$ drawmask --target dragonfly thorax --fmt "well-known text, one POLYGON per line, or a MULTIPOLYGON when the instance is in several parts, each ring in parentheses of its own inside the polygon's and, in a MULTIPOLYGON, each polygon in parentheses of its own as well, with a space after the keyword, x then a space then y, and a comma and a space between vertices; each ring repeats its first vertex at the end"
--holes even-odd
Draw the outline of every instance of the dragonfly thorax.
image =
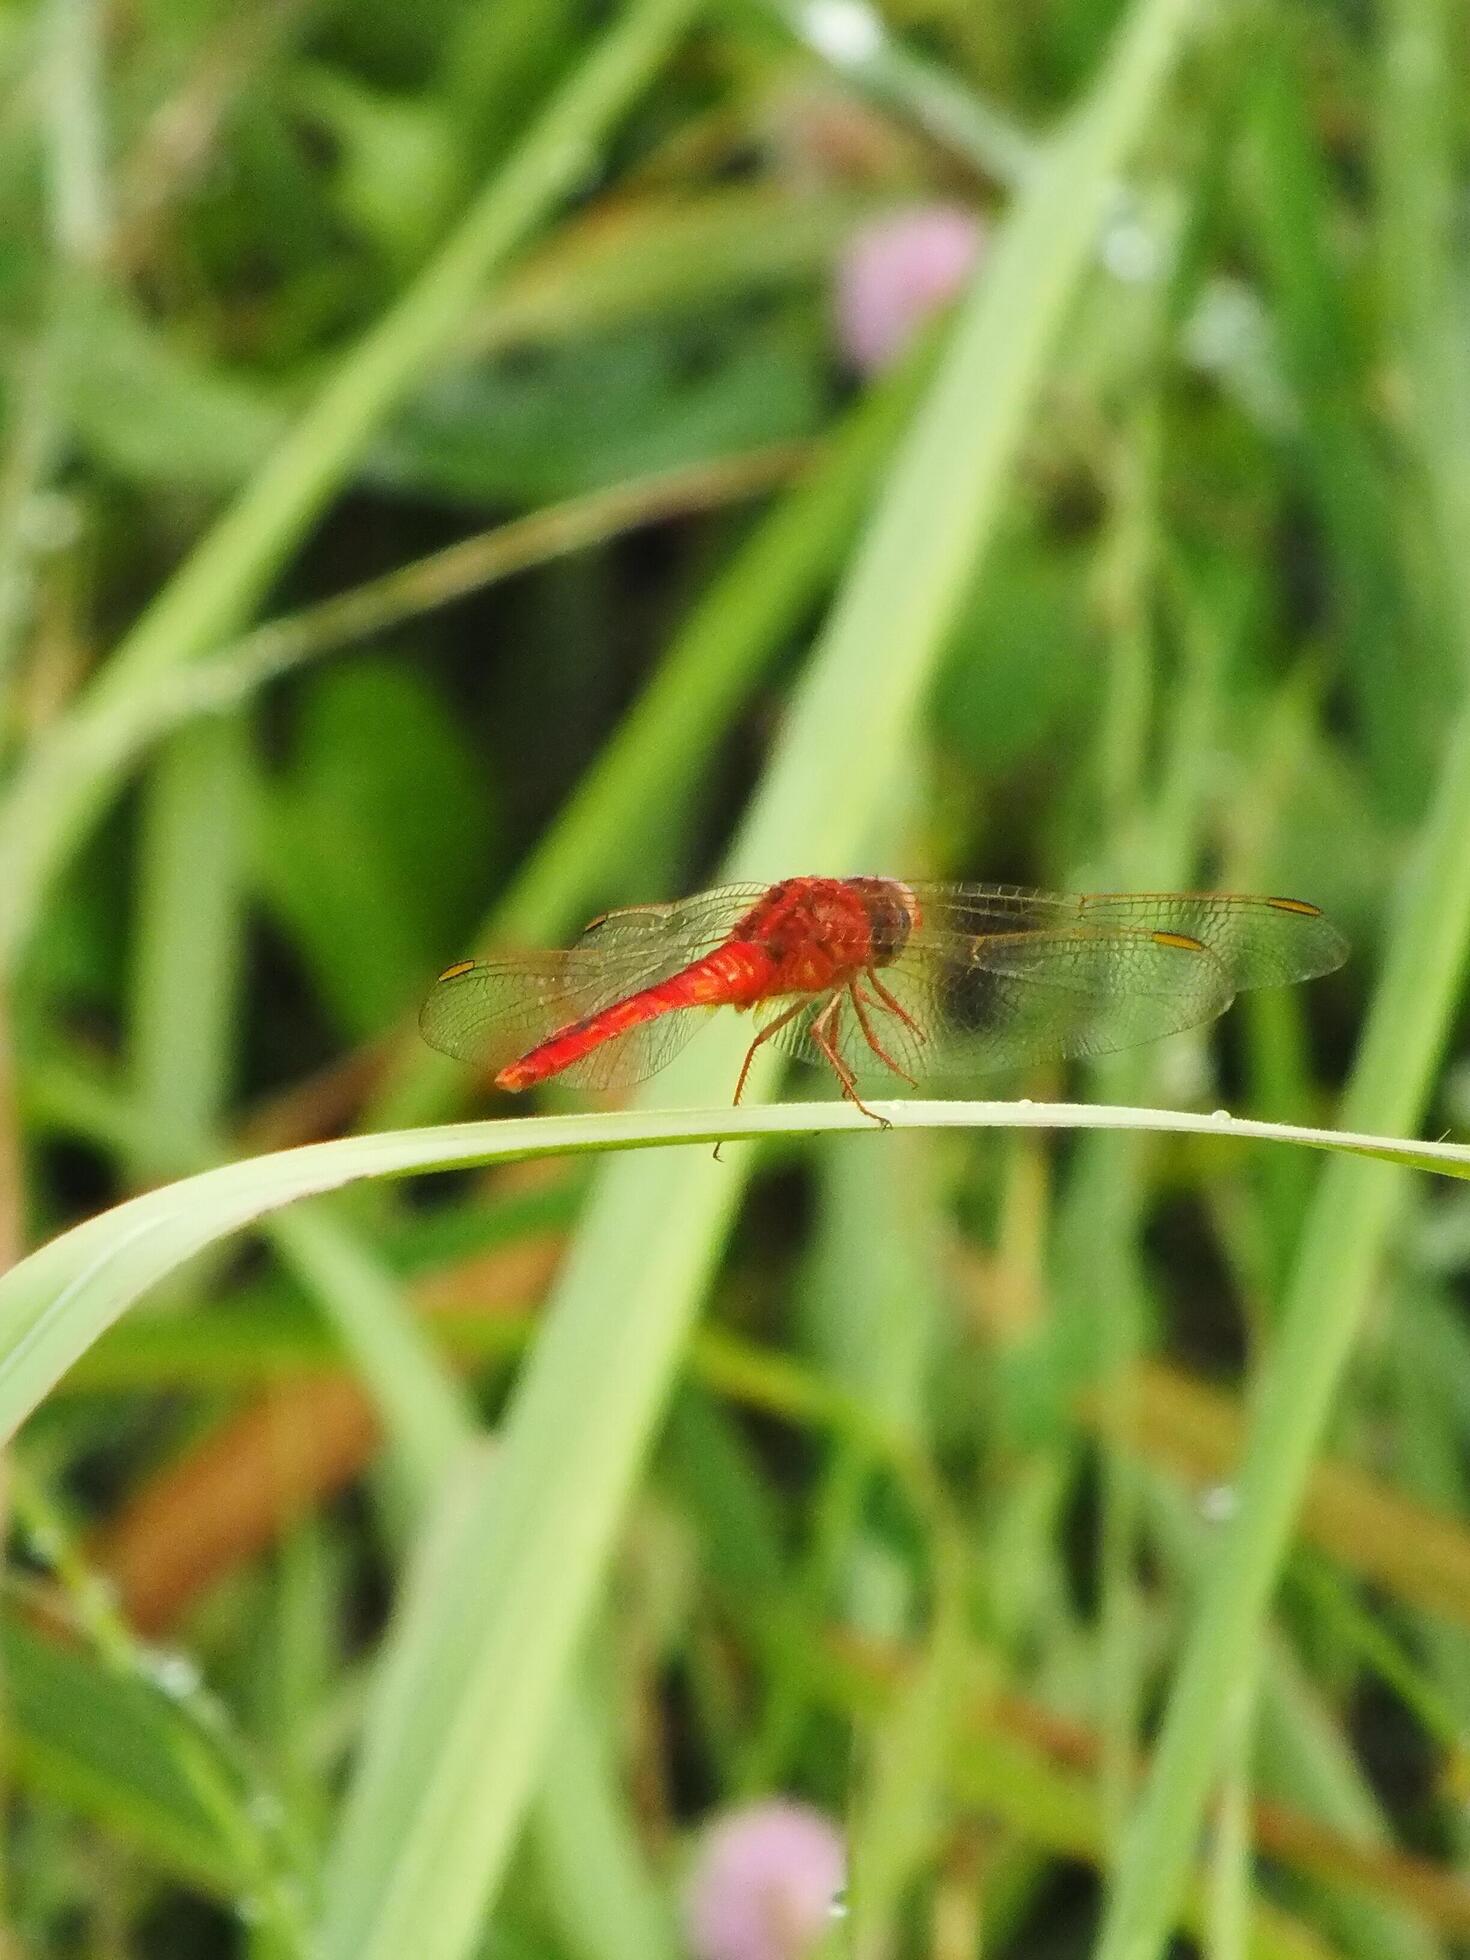
POLYGON ((735 928, 732 938, 759 948, 772 964, 772 994, 819 992, 873 961, 873 926, 868 897, 857 889, 856 881, 820 877, 793 878, 772 886, 735 928))

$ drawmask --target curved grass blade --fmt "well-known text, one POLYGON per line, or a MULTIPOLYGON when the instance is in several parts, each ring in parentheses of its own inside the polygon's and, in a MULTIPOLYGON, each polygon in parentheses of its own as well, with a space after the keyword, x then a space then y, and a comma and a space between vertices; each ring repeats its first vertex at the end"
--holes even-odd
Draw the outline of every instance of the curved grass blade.
MULTIPOLYGON (((381 1133, 304 1146, 212 1169, 146 1193, 70 1230, 0 1275, 0 1442, 9 1438, 77 1358, 142 1295, 197 1253, 285 1207, 359 1181, 565 1154, 836 1132, 880 1135, 860 1112, 839 1102, 719 1108, 510 1119, 381 1133)), ((1416 1141, 1170 1110, 1070 1104, 908 1101, 872 1104, 896 1127, 1122 1130, 1213 1135, 1225 1139, 1283 1142, 1470 1180, 1470 1146, 1416 1141)))

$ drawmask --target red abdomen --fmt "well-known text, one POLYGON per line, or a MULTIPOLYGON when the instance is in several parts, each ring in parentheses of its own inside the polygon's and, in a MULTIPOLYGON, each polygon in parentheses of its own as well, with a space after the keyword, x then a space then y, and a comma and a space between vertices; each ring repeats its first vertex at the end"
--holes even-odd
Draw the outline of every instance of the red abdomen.
POLYGON ((517 1092, 561 1072, 600 1045, 665 1014, 688 1007, 725 1005, 748 1006, 770 993, 771 963, 763 948, 733 939, 669 978, 568 1025, 497 1074, 496 1086, 517 1092))

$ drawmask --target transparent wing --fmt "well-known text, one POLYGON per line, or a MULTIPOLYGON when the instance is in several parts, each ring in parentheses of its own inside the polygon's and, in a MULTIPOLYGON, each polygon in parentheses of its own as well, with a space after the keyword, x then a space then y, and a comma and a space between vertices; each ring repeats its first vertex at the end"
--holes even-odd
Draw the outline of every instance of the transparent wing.
MULTIPOLYGON (((858 982, 859 1003, 844 995, 832 1025, 835 1047, 860 1082, 895 1086, 900 1078, 877 1051, 881 1048, 898 1070, 918 1081, 1110 1051, 1150 1041, 1215 1018, 1230 1004, 1234 990, 1228 969, 1206 944, 1187 935, 1112 926, 1089 926, 980 935, 968 942, 909 947, 896 964, 867 979, 858 982)), ((818 1000, 771 1037, 778 1046, 807 1061, 824 1060, 811 1028, 824 1003, 818 1000)))
POLYGON ((476 962, 460 962, 443 972, 420 1009, 419 1026, 424 1039, 433 1047, 458 1060, 494 1071, 525 1052, 579 1012, 569 1004, 574 988, 565 951, 476 962))
MULTIPOLYGON (((626 908, 593 919, 570 949, 459 963, 446 970, 422 1004, 419 1028, 431 1047, 491 1073, 517 1059, 566 1026, 671 976, 724 940, 745 911, 763 894, 763 886, 723 887, 674 904, 626 908)), ((704 1010, 690 1009, 667 1015, 604 1044, 562 1072, 567 1081, 598 1089, 626 1086, 658 1071, 684 1044, 704 1017, 704 1010)))
MULTIPOLYGON (((1239 989, 1304 980, 1341 965, 1347 945, 1316 907, 1295 899, 1214 893, 1057 895, 1001 886, 915 885, 922 916, 897 961, 862 980, 824 1028, 860 1081, 895 1081, 877 1048, 903 1073, 919 1079, 1123 1048, 1213 1019, 1239 989)), ((744 885, 715 889, 672 904, 634 907, 601 916, 565 951, 462 964, 448 969, 425 1003, 419 1022, 430 1044, 480 1067, 498 1069, 569 1025, 671 976, 724 940, 769 887, 744 885)), ((682 1009, 605 1043, 565 1070, 567 1079, 602 1088, 637 1080, 661 1068, 687 1039, 705 1009, 682 1009)), ((773 1035, 776 1045, 807 1060, 825 1060, 811 1030, 828 997, 816 995, 773 1035)), ((767 1026, 795 1003, 788 997, 763 1004, 756 1018, 767 1026)))
POLYGON ((635 963, 688 952, 694 958, 726 939, 739 921, 770 889, 766 886, 744 883, 721 886, 669 903, 645 904, 610 910, 587 923, 570 952, 612 960, 627 958, 635 963))
POLYGON ((920 885, 914 888, 922 909, 922 922, 910 943, 943 954, 954 941, 967 941, 981 934, 1013 934, 1099 927, 1126 928, 1139 933, 1173 933, 1202 941, 1224 966, 1234 990, 1302 981, 1334 970, 1347 958, 1347 942, 1315 906, 1297 899, 1221 893, 1056 895, 1010 887, 920 885))

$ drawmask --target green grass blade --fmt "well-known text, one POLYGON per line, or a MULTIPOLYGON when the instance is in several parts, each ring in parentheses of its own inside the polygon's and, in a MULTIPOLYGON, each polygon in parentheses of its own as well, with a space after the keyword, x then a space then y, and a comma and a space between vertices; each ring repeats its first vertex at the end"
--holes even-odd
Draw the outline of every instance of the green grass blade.
MULTIPOLYGON (((73 1363, 137 1300, 195 1254, 287 1206, 361 1181, 577 1153, 839 1133, 880 1135, 860 1112, 840 1102, 817 1102, 750 1108, 640 1110, 601 1115, 512 1119, 378 1133, 292 1149, 210 1170, 142 1195, 66 1232, 0 1276, 0 1439, 11 1436, 73 1363)), ((911 1101, 872 1104, 892 1127, 1140 1130, 1286 1143, 1470 1180, 1470 1147, 1267 1123, 1183 1111, 1090 1105, 911 1101)))
MULTIPOLYGON (((140 1117, 153 1136, 169 1139, 168 1147, 205 1157, 228 1104, 242 953, 243 867, 247 791, 245 730, 237 718, 182 734, 163 756, 145 797, 131 1031, 131 1072, 140 1117)), ((133 1165, 142 1176, 158 1176, 174 1166, 154 1160, 133 1165)))
POLYGON ((249 1877, 235 1846, 178 1762, 187 1738, 182 1719, 159 1692, 150 1692, 141 1678, 110 1672, 77 1649, 41 1635, 18 1618, 8 1615, 0 1626, 0 1661, 5 1679, 8 1770, 25 1785, 42 1790, 131 1841, 148 1858, 182 1873, 191 1881, 225 1897, 243 1894, 249 1877))
POLYGON ((609 1736, 605 1697, 594 1698, 577 1684, 566 1701, 550 1755, 555 1774, 549 1776, 536 1815, 535 1842, 550 1899, 550 1910, 576 1960, 676 1960, 679 1952, 663 1900, 650 1884, 630 1821, 609 1736))
POLYGON ((407 1488, 420 1504, 434 1491, 457 1450, 474 1436, 476 1424, 469 1400, 443 1366, 426 1334, 412 1315, 392 1274, 329 1213, 319 1208, 305 1207, 274 1220, 271 1237, 282 1257, 334 1317, 343 1346, 376 1401, 396 1447, 407 1488))
POLYGON ((947 146, 999 183, 1017 186, 1036 165, 1043 147, 1015 122, 967 89, 940 63, 926 59, 888 33, 877 8, 825 9, 793 0, 764 0, 762 10, 774 16, 795 38, 840 74, 846 84, 861 90, 895 113, 909 117, 934 140, 947 146))
POLYGON ((1056 338, 1115 190, 1113 176, 1151 104, 1178 35, 1194 11, 1189 0, 1134 7, 1105 77, 1053 143, 997 238, 951 350, 900 458, 892 488, 845 585, 829 626, 825 650, 794 708, 788 738, 762 785, 732 874, 757 879, 790 871, 795 849, 805 869, 847 868, 856 847, 852 819, 854 786, 865 809, 874 807, 904 754, 902 738, 929 670, 915 655, 933 653, 975 577, 1008 486, 1010 465, 1056 338), (840 765, 812 766, 836 750, 840 765))
POLYGON ((1405 625, 1389 486, 1376 454, 1361 376, 1364 357, 1331 232, 1327 168, 1310 125, 1304 76, 1287 30, 1254 66, 1257 225, 1286 363, 1302 413, 1304 468, 1321 520, 1330 561, 1335 630, 1356 697, 1363 744, 1376 792, 1387 807, 1406 819, 1419 816, 1435 715, 1433 677, 1405 625), (1395 663, 1381 658, 1385 642, 1398 646, 1395 663))
MULTIPOLYGON (((1341 1157, 1326 1167, 1305 1224, 1278 1336, 1264 1371, 1239 1485, 1239 1508, 1204 1591, 1167 1710, 1160 1745, 1130 1831, 1105 1922, 1098 1960, 1153 1960, 1168 1938, 1214 1771, 1228 1710, 1247 1679, 1304 1487, 1347 1365, 1400 1196, 1400 1181, 1379 1166, 1341 1157)), ((1470 934, 1470 714, 1467 709, 1448 737, 1443 770, 1404 894, 1345 1104, 1346 1120, 1391 1128, 1412 1127, 1425 1103, 1456 1001, 1470 934)))

